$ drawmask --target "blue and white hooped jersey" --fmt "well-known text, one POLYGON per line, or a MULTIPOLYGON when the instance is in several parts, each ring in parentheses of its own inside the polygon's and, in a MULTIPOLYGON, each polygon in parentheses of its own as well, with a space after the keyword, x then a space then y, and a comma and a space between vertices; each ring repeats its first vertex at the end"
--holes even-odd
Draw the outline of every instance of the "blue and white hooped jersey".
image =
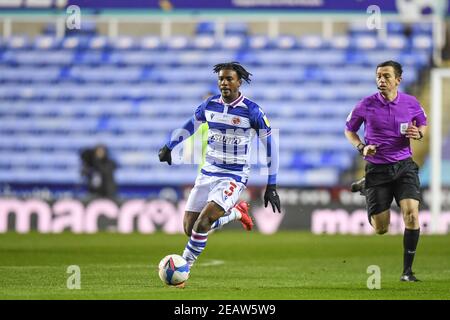
POLYGON ((208 132, 208 142, 205 163, 202 169, 202 173, 211 176, 224 176, 231 177, 240 182, 245 183, 247 182, 250 169, 250 160, 252 139, 258 134, 261 139, 270 136, 271 132, 270 125, 263 111, 258 105, 241 94, 234 102, 227 104, 221 99, 221 95, 212 96, 199 106, 195 113, 195 120, 203 122, 207 122, 209 127, 208 132))

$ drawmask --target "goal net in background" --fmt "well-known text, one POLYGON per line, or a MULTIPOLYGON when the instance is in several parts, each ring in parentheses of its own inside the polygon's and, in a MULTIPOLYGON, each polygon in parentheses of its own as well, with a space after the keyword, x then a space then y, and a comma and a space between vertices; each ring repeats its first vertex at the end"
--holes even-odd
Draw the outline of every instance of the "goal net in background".
POLYGON ((430 135, 430 155, 429 159, 425 165, 425 173, 424 179, 425 185, 429 182, 429 199, 431 215, 432 219, 431 226, 433 233, 440 233, 446 230, 446 225, 449 221, 443 221, 441 213, 450 211, 450 69, 433 69, 431 72, 431 111, 428 132, 430 135), (426 174, 428 170, 429 178, 426 174))

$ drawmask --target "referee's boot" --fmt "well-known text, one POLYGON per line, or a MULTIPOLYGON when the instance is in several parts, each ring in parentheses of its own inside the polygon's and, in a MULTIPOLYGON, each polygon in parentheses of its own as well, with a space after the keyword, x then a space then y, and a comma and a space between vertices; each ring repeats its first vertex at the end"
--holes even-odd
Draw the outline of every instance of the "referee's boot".
POLYGON ((420 282, 420 280, 415 277, 414 273, 411 269, 407 269, 402 275, 400 279, 400 281, 405 282, 420 282))
POLYGON ((356 181, 351 184, 351 192, 360 192, 360 194, 364 196, 366 195, 365 182, 365 177, 362 178, 356 181))

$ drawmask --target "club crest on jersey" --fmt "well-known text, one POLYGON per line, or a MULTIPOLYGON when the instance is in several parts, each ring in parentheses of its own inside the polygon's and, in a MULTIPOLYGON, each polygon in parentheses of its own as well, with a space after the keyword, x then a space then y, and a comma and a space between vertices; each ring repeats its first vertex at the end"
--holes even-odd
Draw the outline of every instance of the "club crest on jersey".
POLYGON ((233 125, 239 125, 241 122, 240 118, 238 117, 233 117, 232 120, 233 125))

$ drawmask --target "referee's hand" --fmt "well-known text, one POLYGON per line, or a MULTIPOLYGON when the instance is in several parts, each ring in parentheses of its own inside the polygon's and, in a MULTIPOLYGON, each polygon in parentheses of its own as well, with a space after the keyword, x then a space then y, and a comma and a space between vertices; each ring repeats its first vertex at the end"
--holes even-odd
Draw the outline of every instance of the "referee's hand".
POLYGON ((158 154, 160 162, 167 162, 170 166, 172 163, 171 154, 171 150, 165 145, 159 150, 159 152, 158 154))
POLYGON ((418 127, 416 125, 416 121, 413 121, 413 123, 409 125, 406 131, 406 132, 405 136, 408 138, 416 139, 416 140, 421 138, 418 127))
POLYGON ((366 145, 363 150, 363 156, 372 156, 376 154, 376 145, 366 145))

